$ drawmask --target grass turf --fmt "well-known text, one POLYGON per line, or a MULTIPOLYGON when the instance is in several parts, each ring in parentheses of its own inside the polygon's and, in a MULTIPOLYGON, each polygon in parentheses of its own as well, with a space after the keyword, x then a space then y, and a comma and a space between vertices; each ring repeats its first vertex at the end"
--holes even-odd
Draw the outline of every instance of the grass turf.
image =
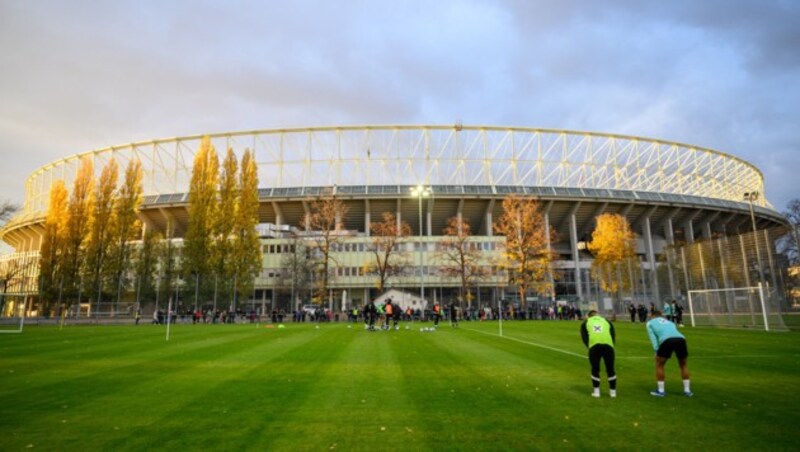
POLYGON ((167 343, 164 326, 106 326, 26 327, 23 333, 0 335, 0 450, 167 450, 485 450, 586 449, 795 450, 799 443, 800 332, 778 333, 697 328, 687 329, 694 398, 684 398, 675 359, 667 362, 667 398, 659 399, 647 394, 655 387, 653 353, 642 325, 617 321, 618 399, 609 399, 605 380, 602 399, 590 398, 589 364, 578 332, 579 322, 503 322, 504 337, 498 337, 498 323, 462 322, 459 330, 445 326, 429 334, 417 329, 367 333, 360 324, 349 330, 345 324, 287 324, 285 330, 252 325, 174 325, 167 343))

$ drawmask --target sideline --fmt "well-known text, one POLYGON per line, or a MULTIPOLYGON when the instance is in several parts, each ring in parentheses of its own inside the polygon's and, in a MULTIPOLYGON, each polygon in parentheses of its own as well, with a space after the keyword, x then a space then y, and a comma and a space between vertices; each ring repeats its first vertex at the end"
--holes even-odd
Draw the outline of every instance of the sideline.
POLYGON ((501 336, 494 334, 468 328, 461 328, 460 329, 477 333, 489 336, 496 337, 513 341, 557 352, 577 357, 582 359, 586 359, 588 355, 583 355, 561 349, 556 348, 544 345, 526 341, 506 336, 501 336))

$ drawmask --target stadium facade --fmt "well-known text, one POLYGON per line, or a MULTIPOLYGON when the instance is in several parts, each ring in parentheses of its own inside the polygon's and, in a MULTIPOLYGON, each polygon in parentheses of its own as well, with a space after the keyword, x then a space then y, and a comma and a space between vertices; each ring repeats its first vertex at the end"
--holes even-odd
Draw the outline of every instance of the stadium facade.
MULTIPOLYGON (((590 239, 595 217, 602 213, 619 213, 628 219, 636 234, 640 273, 633 298, 656 301, 681 296, 680 275, 661 275, 656 270, 664 250, 676 242, 690 243, 706 238, 728 236, 785 225, 785 219, 764 198, 764 177, 754 165, 729 154, 681 143, 623 135, 520 127, 488 127, 457 125, 391 125, 278 129, 212 134, 211 139, 218 152, 230 148, 239 156, 246 148, 254 151, 258 167, 263 266, 251 303, 262 308, 291 308, 290 296, 279 289, 283 254, 289 249, 287 231, 304 231, 303 219, 313 201, 330 192, 346 204, 349 212, 342 220, 349 235, 337 254, 337 267, 332 283, 336 301, 359 303, 374 294, 375 277, 363 274, 370 221, 379 221, 383 212, 392 212, 412 227, 414 238, 406 249, 416 268, 392 282, 392 288, 414 294, 427 293, 420 301, 452 298, 457 283, 438 274, 435 247, 449 218, 459 216, 470 224, 477 247, 485 251, 485 266, 492 267, 504 240, 493 233, 492 222, 501 215, 502 199, 511 193, 538 199, 549 226, 559 238, 550 245, 557 256, 554 293, 533 297, 530 301, 596 301, 603 295, 590 276, 591 257, 581 243, 590 239), (410 190, 419 185, 429 188, 430 197, 413 196, 410 190)), ((188 189, 194 157, 203 135, 131 143, 94 150, 64 158, 37 169, 26 181, 26 197, 22 211, 0 230, 0 237, 16 250, 1 261, 38 259, 50 187, 59 178, 70 188, 82 158, 91 157, 97 172, 113 157, 123 168, 131 158, 143 163, 145 196, 140 215, 144 227, 164 231, 171 224, 178 239, 186 232, 188 216, 188 189)), ((479 304, 513 298, 514 291, 499 272, 480 282, 476 295, 479 304)), ((16 294, 35 296, 35 276, 32 272, 26 283, 17 283, 16 294)))

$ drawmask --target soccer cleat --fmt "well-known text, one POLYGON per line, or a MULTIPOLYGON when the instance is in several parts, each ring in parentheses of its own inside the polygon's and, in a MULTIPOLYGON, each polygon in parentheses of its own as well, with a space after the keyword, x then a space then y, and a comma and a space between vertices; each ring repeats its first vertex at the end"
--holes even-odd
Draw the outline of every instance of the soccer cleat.
POLYGON ((612 398, 616 398, 616 390, 610 390, 610 397, 612 398))
POLYGON ((693 395, 694 394, 690 391, 684 391, 684 396, 687 397, 692 397, 693 395))
POLYGON ((655 390, 650 392, 650 395, 658 397, 665 397, 665 392, 655 390))
POLYGON ((598 392, 594 392, 590 394, 592 395, 591 396, 595 398, 599 398, 600 397, 600 393, 598 392))

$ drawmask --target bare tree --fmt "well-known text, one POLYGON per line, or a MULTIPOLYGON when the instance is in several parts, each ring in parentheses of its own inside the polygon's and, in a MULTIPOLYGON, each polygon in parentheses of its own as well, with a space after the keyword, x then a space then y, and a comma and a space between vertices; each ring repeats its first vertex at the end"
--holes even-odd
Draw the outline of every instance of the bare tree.
MULTIPOLYGON (((343 230, 342 219, 347 213, 348 209, 341 200, 331 195, 327 195, 311 203, 311 212, 305 215, 304 220, 307 227, 312 232, 313 244, 311 251, 312 258, 315 263, 315 279, 317 291, 315 298, 320 302, 324 300, 329 291, 332 265, 338 263, 333 255, 339 244, 343 242, 347 232, 343 230)), ((332 298, 328 296, 330 309, 332 307, 332 298)))
POLYGON ((286 245, 288 248, 287 252, 282 253, 281 265, 282 269, 280 276, 280 288, 290 294, 291 298, 290 310, 298 308, 296 304, 298 299, 308 299, 311 289, 311 275, 314 270, 314 265, 309 256, 309 248, 304 239, 293 233, 290 243, 286 245))
POLYGON ((482 251, 472 239, 471 226, 458 217, 452 217, 443 231, 445 236, 440 245, 440 249, 437 254, 442 264, 441 272, 444 276, 457 278, 459 282, 459 298, 461 302, 466 301, 471 305, 472 296, 471 289, 478 280, 486 274, 480 264, 482 251))
POLYGON ((408 223, 404 221, 399 224, 394 214, 390 212, 383 212, 383 222, 370 222, 371 240, 368 250, 373 254, 374 260, 365 265, 366 273, 375 274, 378 278, 376 285, 379 293, 383 293, 390 279, 403 273, 409 265, 409 260, 407 254, 400 250, 399 246, 411 233, 411 229, 408 223))

